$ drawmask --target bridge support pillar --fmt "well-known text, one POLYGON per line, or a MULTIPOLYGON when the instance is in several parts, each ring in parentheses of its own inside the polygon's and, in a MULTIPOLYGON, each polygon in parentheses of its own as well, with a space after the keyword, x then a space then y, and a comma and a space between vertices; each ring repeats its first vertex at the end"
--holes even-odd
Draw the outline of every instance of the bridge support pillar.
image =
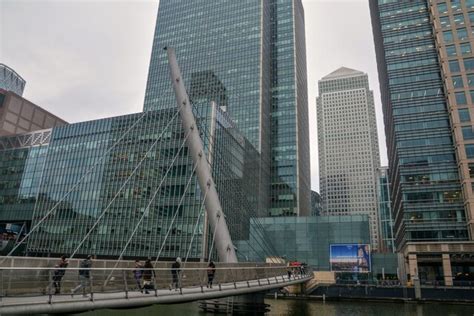
POLYGON ((269 305, 264 303, 265 292, 259 292, 261 293, 256 293, 236 296, 214 300, 203 301, 199 302, 199 306, 204 312, 217 313, 224 313, 228 315, 254 315, 256 316, 265 315, 265 313, 269 312, 269 305))

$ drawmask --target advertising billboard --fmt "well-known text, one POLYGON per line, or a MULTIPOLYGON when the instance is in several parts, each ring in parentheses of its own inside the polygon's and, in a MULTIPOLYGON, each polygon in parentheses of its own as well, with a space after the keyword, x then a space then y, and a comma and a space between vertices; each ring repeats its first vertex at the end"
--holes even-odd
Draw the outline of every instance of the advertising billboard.
POLYGON ((331 244, 330 247, 330 263, 331 271, 338 272, 355 272, 366 273, 371 271, 371 266, 370 245, 366 244, 331 244))

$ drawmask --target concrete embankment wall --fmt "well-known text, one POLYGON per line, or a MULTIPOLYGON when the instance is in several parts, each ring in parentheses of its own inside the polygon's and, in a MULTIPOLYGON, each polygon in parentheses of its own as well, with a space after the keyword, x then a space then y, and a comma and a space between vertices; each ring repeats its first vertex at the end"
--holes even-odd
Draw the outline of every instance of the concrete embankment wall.
MULTIPOLYGON (((383 287, 359 285, 348 286, 344 285, 332 285, 328 286, 318 286, 306 297, 319 299, 323 297, 328 300, 350 299, 377 300, 385 300, 416 301, 414 288, 410 287, 383 287)), ((421 287, 421 299, 418 301, 434 301, 457 302, 466 302, 474 304, 474 288, 438 287, 439 288, 429 287, 421 287)))

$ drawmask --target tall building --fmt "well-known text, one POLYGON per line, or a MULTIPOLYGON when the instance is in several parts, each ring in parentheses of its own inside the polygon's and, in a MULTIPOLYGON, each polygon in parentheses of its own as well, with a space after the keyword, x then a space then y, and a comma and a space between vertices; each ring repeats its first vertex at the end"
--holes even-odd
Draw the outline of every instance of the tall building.
POLYGON ((394 253, 395 249, 393 229, 393 221, 391 209, 390 191, 390 187, 388 171, 388 167, 381 167, 378 171, 378 200, 379 232, 380 232, 379 239, 379 251, 384 253, 389 252, 394 253))
POLYGON ((474 264, 471 257, 474 252, 474 216, 472 179, 474 174, 470 169, 473 164, 474 135, 471 117, 473 102, 474 57, 472 53, 474 10, 474 1, 434 1, 420 0, 416 1, 370 0, 370 5, 384 116, 390 173, 392 209, 394 216, 395 242, 404 266, 411 277, 418 276, 423 280, 444 280, 446 285, 451 285, 457 273, 474 273, 474 264))
POLYGON ((368 77, 366 73, 343 67, 324 77, 318 82, 319 94, 317 101, 318 141, 320 176, 320 185, 323 214, 328 215, 368 215, 370 220, 370 230, 372 249, 376 250, 378 246, 377 185, 377 170, 380 166, 376 120, 373 93, 369 88, 368 77))
POLYGON ((300 0, 285 0, 241 1, 227 0, 217 1, 197 0, 185 1, 161 0, 159 7, 144 104, 144 111, 166 108, 173 104, 174 96, 168 77, 168 66, 164 46, 173 46, 176 50, 185 82, 188 86, 192 100, 200 96, 200 89, 213 89, 213 96, 226 111, 244 135, 259 151, 261 159, 261 192, 270 198, 260 207, 261 215, 308 215, 310 211, 309 144, 307 109, 306 67, 303 7, 300 0))
POLYGON ((11 68, 4 64, 0 62, 0 89, 13 92, 18 95, 22 97, 26 81, 22 77, 11 68))

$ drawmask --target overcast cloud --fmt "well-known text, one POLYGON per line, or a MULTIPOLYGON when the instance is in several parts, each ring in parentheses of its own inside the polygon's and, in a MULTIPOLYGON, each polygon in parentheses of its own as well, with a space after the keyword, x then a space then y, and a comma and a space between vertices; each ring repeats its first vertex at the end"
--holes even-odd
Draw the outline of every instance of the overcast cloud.
MULTIPOLYGON (((76 122, 119 115, 141 111, 143 103, 158 3, 150 0, 99 0, 91 1, 69 0, 46 1, 42 0, 0 0, 0 61, 15 69, 27 82, 24 97, 70 122, 76 122)), ((371 89, 375 92, 375 99, 382 165, 387 163, 380 97, 368 4, 368 0, 303 0, 305 10, 307 55, 312 188, 319 190, 318 170, 316 112, 317 80, 342 66, 368 72, 371 89)))

